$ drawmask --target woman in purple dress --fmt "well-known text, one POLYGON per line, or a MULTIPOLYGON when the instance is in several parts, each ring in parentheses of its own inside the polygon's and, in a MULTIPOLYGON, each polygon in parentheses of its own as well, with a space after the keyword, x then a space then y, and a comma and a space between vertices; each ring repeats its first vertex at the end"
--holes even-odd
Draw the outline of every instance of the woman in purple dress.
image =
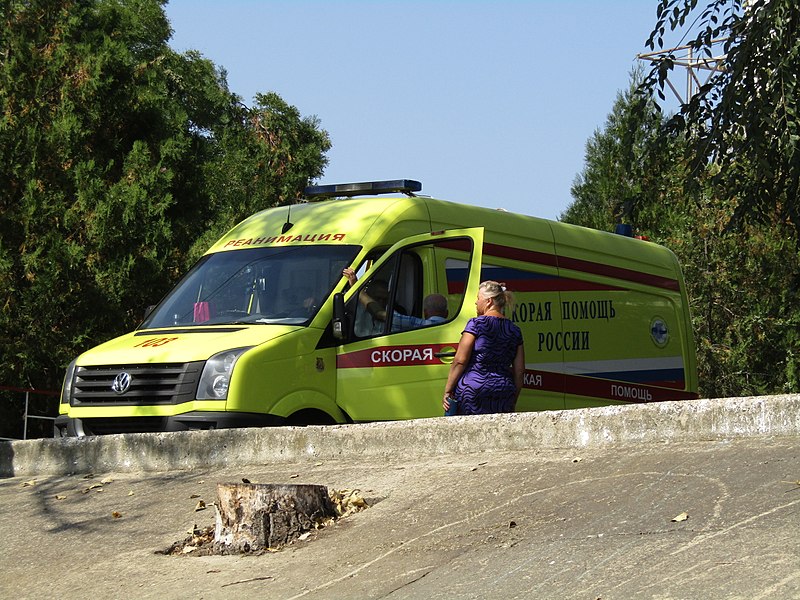
POLYGON ((522 333, 518 326, 505 317, 505 308, 513 299, 512 294, 505 289, 505 285, 492 281, 484 281, 480 286, 476 302, 477 316, 469 320, 462 334, 445 388, 443 408, 447 411, 453 398, 457 401, 457 413, 466 415, 513 412, 522 386, 525 363, 522 333))

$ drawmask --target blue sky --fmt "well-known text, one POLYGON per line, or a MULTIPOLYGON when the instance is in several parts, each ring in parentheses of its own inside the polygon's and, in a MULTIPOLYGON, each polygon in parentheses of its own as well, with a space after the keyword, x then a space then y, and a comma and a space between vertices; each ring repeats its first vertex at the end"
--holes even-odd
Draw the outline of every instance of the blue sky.
POLYGON ((249 105, 257 92, 274 91, 306 116, 316 116, 333 141, 328 166, 320 184, 404 178, 421 180, 423 195, 554 219, 571 203, 570 186, 583 167, 586 142, 597 129, 602 129, 618 92, 628 86, 631 72, 655 22, 656 0, 401 1, 171 0, 165 9, 174 33, 171 44, 178 51, 195 49, 227 71, 229 87, 249 105))

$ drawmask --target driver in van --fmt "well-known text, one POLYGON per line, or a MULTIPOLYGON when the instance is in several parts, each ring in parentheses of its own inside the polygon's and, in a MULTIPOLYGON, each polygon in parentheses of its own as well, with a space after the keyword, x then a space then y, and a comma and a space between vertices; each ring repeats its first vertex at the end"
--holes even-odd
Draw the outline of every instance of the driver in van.
MULTIPOLYGON (((360 292, 359 299, 364 306, 364 310, 357 311, 355 323, 355 334, 362 337, 383 333, 384 329, 385 311, 388 300, 388 286, 383 280, 377 279, 370 282, 368 286, 360 292), (377 317, 382 311, 384 315, 383 320, 377 317)), ((352 268, 345 268, 342 273, 348 280, 352 288, 357 281, 357 276, 352 268)))
POLYGON ((285 301, 289 307, 287 312, 291 316, 306 316, 311 314, 317 309, 317 302, 313 290, 309 287, 302 287, 285 291, 285 301))
MULTIPOLYGON (((392 331, 400 331, 418 328, 447 320, 448 314, 447 298, 442 295, 433 293, 425 297, 423 301, 423 318, 398 313, 394 311, 392 317, 392 331)), ((384 282, 378 280, 370 283, 359 295, 359 301, 375 322, 376 328, 370 333, 381 333, 383 329, 383 323, 387 318, 386 305, 388 298, 388 291, 384 282)), ((348 280, 352 288, 357 281, 357 276, 354 270, 350 268, 345 268, 342 273, 348 280)))

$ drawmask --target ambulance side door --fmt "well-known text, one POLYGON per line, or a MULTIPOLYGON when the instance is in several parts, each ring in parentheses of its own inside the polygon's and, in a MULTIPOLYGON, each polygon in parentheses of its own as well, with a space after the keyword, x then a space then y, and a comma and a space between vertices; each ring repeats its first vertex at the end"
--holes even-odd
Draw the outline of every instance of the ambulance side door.
POLYGON ((475 315, 474 301, 479 283, 483 228, 471 228, 420 235, 405 239, 386 252, 345 295, 348 318, 347 341, 337 347, 337 404, 355 421, 393 420, 442 416, 441 401, 449 369, 462 331, 468 319, 475 315), (437 295, 446 299, 447 316, 431 316, 425 312, 426 296, 437 295), (370 300, 379 297, 382 304, 384 289, 386 293, 385 319, 376 319, 372 313, 382 314, 374 303, 367 309, 361 296, 363 291, 370 300))

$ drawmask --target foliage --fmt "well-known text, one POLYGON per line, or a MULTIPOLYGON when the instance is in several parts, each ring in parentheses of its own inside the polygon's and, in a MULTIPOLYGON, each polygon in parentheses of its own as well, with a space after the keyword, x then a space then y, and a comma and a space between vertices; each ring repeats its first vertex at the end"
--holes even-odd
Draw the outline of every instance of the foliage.
MULTIPOLYGON (((729 226, 737 202, 717 193, 718 167, 711 165, 689 186, 682 185, 691 175, 683 158, 687 142, 681 134, 661 135, 658 130, 668 124, 651 103, 643 104, 640 96, 629 91, 619 95, 603 130, 596 132, 587 144, 585 167, 572 189, 574 201, 560 218, 572 223, 610 231, 619 216, 614 212, 624 198, 632 207, 624 219, 632 224, 636 232, 673 250, 682 264, 692 311, 701 393, 705 397, 736 396, 800 391, 798 347, 800 340, 800 307, 797 300, 800 269, 797 254, 798 240, 795 228, 777 215, 739 224, 735 230, 729 226), (619 159, 633 156, 640 157, 637 161, 619 159)), ((640 84, 634 74, 632 88, 640 84)))
MULTIPOLYGON (((696 36, 686 43, 698 57, 711 57, 713 41, 723 39, 724 64, 671 120, 671 129, 688 133, 689 144, 687 156, 697 185, 703 178, 709 163, 720 167, 712 181, 717 193, 732 201, 733 224, 748 220, 766 224, 776 220, 789 222, 800 232, 800 154, 797 149, 800 139, 800 86, 796 77, 800 69, 800 4, 793 0, 714 0, 698 10, 697 0, 659 0, 657 22, 648 42, 650 49, 663 49, 663 35, 666 29, 680 29, 692 22, 691 33, 696 36)), ((656 61, 643 87, 647 94, 656 89, 663 99, 663 88, 675 64, 675 52, 667 52, 661 60, 656 61)))
POLYGON ((683 174, 679 169, 682 146, 679 139, 665 141, 661 134, 664 120, 651 101, 637 93, 642 81, 641 70, 631 73, 631 82, 628 89, 618 94, 603 130, 597 130, 586 144, 585 166, 574 182, 571 191, 574 200, 559 219, 602 230, 613 231, 616 223, 629 223, 638 228, 641 213, 663 206, 667 208, 682 196, 678 192, 683 174))
MULTIPOLYGON (((800 156, 798 152, 800 129, 798 73, 800 69, 800 5, 794 0, 712 0, 702 8, 696 0, 659 0, 657 22, 648 42, 651 49, 662 48, 665 29, 681 29, 691 22, 688 45, 696 56, 710 57, 715 40, 723 40, 724 64, 669 121, 664 131, 682 134, 687 138, 686 155, 690 175, 686 180, 686 195, 700 200, 691 208, 695 227, 691 244, 692 258, 705 266, 694 281, 699 301, 705 305, 699 316, 701 352, 708 349, 706 381, 719 394, 757 393, 799 391, 796 355, 800 349, 798 288, 800 284, 800 205, 800 156)), ((648 95, 655 89, 663 100, 663 88, 676 60, 673 52, 667 52, 661 60, 655 62, 641 89, 648 95)))
POLYGON ((798 270, 795 229, 784 222, 762 222, 744 223, 734 232, 727 226, 734 207, 709 191, 688 205, 691 218, 684 221, 683 227, 676 223, 672 236, 658 240, 674 250, 683 266, 692 310, 701 389, 705 397, 745 396, 800 391, 797 351, 800 327, 800 311, 796 301, 798 270))
POLYGON ((148 305, 156 301, 214 238, 248 213, 296 199, 309 180, 321 176, 330 142, 314 118, 305 118, 274 94, 259 95, 250 109, 228 90, 223 72, 196 52, 177 54, 166 45, 171 32, 160 0, 10 0, 0 10, 0 330, 0 381, 20 387, 59 388, 64 366, 82 350, 134 327, 148 305))

